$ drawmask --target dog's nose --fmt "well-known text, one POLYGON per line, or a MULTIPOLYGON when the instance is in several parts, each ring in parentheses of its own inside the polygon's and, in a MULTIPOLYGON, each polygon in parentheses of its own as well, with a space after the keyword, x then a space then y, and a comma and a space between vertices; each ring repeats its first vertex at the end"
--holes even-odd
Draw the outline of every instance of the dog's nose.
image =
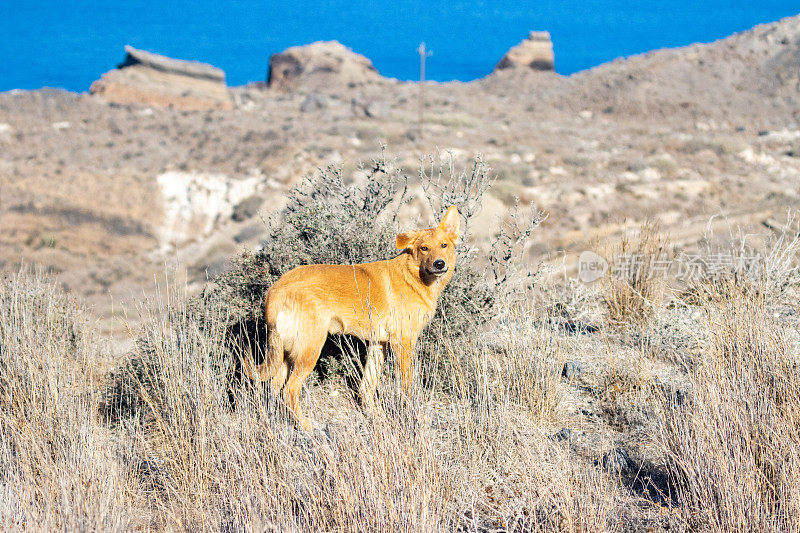
POLYGON ((433 265, 435 269, 440 270, 444 270, 446 266, 446 264, 444 260, 440 259, 434 261, 433 265))

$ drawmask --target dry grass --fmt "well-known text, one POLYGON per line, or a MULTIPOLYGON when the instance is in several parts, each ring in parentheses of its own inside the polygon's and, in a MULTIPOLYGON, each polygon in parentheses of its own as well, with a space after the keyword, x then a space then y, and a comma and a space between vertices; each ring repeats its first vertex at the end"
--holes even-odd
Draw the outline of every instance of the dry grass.
POLYGON ((640 323, 652 315, 655 307, 659 305, 663 292, 664 277, 660 275, 659 263, 670 259, 666 238, 660 232, 656 224, 652 222, 645 222, 634 237, 624 234, 617 246, 611 248, 607 255, 612 263, 607 276, 603 277, 604 299, 610 321, 615 324, 640 323))
POLYGON ((768 262, 770 275, 728 279, 728 286, 709 285, 705 298, 678 307, 658 308, 644 326, 620 329, 600 320, 595 333, 565 330, 565 308, 571 321, 607 301, 607 295, 569 288, 551 306, 518 301, 499 304, 496 315, 467 338, 447 334, 446 318, 433 334, 438 340, 416 374, 422 378, 409 395, 401 395, 390 364, 374 406, 360 408, 341 374, 315 377, 305 392, 304 405, 322 429, 308 435, 297 430, 279 401, 261 390, 238 389, 235 411, 228 408, 224 330, 228 318, 188 304, 180 289, 163 290, 164 299, 142 305, 137 348, 120 366, 136 361, 131 370, 99 381, 97 364, 105 351, 79 306, 39 276, 8 276, 0 287, 0 527, 10 530, 303 531, 601 531, 687 529, 715 531, 797 531, 800 487, 800 386, 795 272, 796 242, 784 241, 763 256, 784 259, 768 262), (566 360, 584 362, 585 376, 564 380, 560 374, 566 360), (611 457, 626 457, 626 451, 628 464, 613 466, 611 457), (125 409, 108 408, 125 396, 125 409))
POLYGON ((74 322, 81 312, 54 287, 38 279, 16 276, 4 282, 0 300, 2 352, 2 473, 4 498, 0 511, 4 528, 119 530, 248 530, 417 531, 513 529, 590 531, 614 527, 621 498, 605 473, 549 439, 547 430, 557 411, 561 395, 560 371, 565 341, 519 306, 504 311, 496 334, 475 336, 468 345, 442 341, 442 353, 462 350, 451 368, 459 376, 446 378, 461 385, 445 395, 436 388, 418 387, 409 397, 401 396, 393 377, 381 385, 379 403, 368 410, 359 409, 339 378, 313 384, 307 394, 308 409, 325 429, 309 435, 296 430, 277 400, 257 391, 240 390, 236 411, 229 410, 225 393, 224 335, 186 306, 184 298, 175 292, 143 311, 141 337, 135 354, 138 371, 127 375, 141 402, 109 419, 104 388, 87 378, 102 347, 95 339, 83 337, 92 327, 74 322))
POLYGON ((661 439, 687 520, 698 527, 714 531, 799 531, 797 518, 800 514, 800 425, 796 414, 800 411, 800 365, 798 361, 796 316, 787 324, 776 318, 776 309, 765 296, 769 291, 764 287, 759 290, 742 282, 714 294, 713 302, 706 304, 707 327, 715 333, 699 355, 689 374, 693 393, 691 401, 679 407, 669 397, 661 439))
POLYGON ((0 495, 0 528, 7 530, 81 530, 128 531, 138 525, 139 517, 127 509, 127 498, 133 483, 131 471, 120 461, 120 446, 95 414, 100 390, 91 378, 100 347, 87 324, 83 322, 81 311, 52 284, 44 281, 39 277, 9 276, 0 283, 0 495))

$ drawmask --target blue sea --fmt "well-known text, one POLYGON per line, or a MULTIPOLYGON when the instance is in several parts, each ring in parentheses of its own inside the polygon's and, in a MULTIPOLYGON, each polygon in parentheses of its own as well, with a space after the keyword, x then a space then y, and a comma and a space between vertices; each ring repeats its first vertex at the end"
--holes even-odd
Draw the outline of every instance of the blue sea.
POLYGON ((174 57, 208 62, 225 70, 230 86, 265 80, 269 56, 290 46, 335 39, 370 58, 383 75, 406 80, 418 78, 419 58, 416 50, 423 40, 432 54, 427 63, 427 78, 437 80, 471 80, 488 75, 505 51, 526 37, 530 30, 548 30, 553 38, 557 71, 565 75, 621 57, 656 49, 710 41, 800 12, 800 0, 734 1, 730 0, 678 1, 674 0, 508 1, 419 0, 405 1, 313 0, 278 2, 251 0, 195 0, 190 2, 89 0, 0 0, 0 90, 60 87, 75 91, 87 91, 92 81, 124 59, 124 44, 174 57))

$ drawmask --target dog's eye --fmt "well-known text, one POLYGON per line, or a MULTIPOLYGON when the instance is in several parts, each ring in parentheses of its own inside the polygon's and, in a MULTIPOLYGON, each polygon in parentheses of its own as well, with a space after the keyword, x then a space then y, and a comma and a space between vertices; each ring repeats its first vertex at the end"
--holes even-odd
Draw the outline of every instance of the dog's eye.
POLYGON ((447 243, 442 243, 441 246, 441 248, 445 248, 447 247, 447 243))
POLYGON ((426 246, 422 246, 420 249, 423 251, 427 251, 430 249, 426 246))

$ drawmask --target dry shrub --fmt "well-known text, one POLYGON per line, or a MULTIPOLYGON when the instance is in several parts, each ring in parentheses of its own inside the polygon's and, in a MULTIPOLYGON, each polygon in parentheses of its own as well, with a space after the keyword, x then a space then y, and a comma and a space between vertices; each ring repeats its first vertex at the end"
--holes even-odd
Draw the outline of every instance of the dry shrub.
POLYGON ((800 284, 800 265, 798 265, 798 253, 800 253, 800 235, 796 213, 790 210, 787 215, 788 222, 774 233, 770 234, 763 245, 757 247, 750 244, 747 235, 740 235, 732 239, 727 246, 713 245, 713 234, 708 235, 704 258, 699 263, 707 268, 698 272, 681 291, 681 299, 688 304, 701 306, 707 303, 734 296, 743 290, 761 293, 773 305, 793 305, 796 300, 796 291, 800 284))
POLYGON ((768 297, 775 289, 728 279, 720 292, 706 292, 709 299, 704 308, 712 335, 691 369, 692 398, 684 407, 672 399, 666 403, 662 442, 671 472, 687 517, 699 527, 713 531, 799 531, 797 519, 800 514, 800 428, 796 413, 800 412, 800 368, 795 341, 789 336, 798 334, 796 328, 788 328, 775 318, 774 300, 768 297))
MULTIPOLYGON (((407 189, 408 177, 382 156, 363 169, 365 178, 356 184, 346 184, 339 168, 332 167, 322 170, 291 191, 285 209, 267 222, 267 237, 259 251, 236 258, 230 270, 217 278, 205 294, 207 299, 224 303, 227 313, 234 317, 250 318, 262 315, 263 297, 270 285, 281 275, 296 266, 315 263, 348 264, 386 259, 396 254, 395 237, 400 231, 397 218, 398 209, 409 199, 407 189)), ((477 317, 480 321, 491 315, 497 297, 506 291, 534 229, 544 218, 543 214, 532 209, 529 216, 515 211, 498 236, 489 254, 490 269, 484 270, 474 258, 474 250, 465 244, 458 247, 459 264, 441 299, 442 313, 450 308, 451 322, 461 318, 465 320, 456 330, 470 327, 477 317)), ((430 157, 422 160, 418 178, 435 219, 440 220, 449 205, 455 205, 462 216, 462 241, 467 242, 470 236, 471 223, 481 208, 483 197, 494 181, 489 167, 478 156, 470 168, 462 170, 455 168, 451 158, 430 157)))
MULTIPOLYGON (((397 217, 398 209, 408 200, 407 177, 383 156, 362 168, 364 179, 353 184, 346 183, 339 168, 328 168, 307 179, 289 193, 287 207, 267 222, 267 237, 259 251, 234 258, 232 267, 207 288, 200 303, 204 307, 214 309, 245 326, 234 325, 231 331, 263 331, 263 301, 267 290, 280 275, 297 266, 307 264, 349 264, 387 259, 396 255, 395 238, 400 229, 397 217)), ((433 156, 422 159, 417 179, 435 219, 440 220, 447 208, 455 204, 462 217, 462 241, 457 247, 458 263, 453 276, 441 297, 431 324, 423 333, 418 343, 418 352, 429 355, 442 335, 467 338, 495 315, 496 306, 532 277, 521 273, 523 254, 535 228, 545 216, 532 208, 528 214, 512 209, 486 257, 479 257, 469 240, 474 217, 479 213, 484 196, 494 181, 490 169, 479 156, 465 169, 457 169, 451 156, 433 156)), ((255 345, 249 338, 238 339, 232 344, 236 347, 255 345)))
POLYGON ((5 277, 0 283, 0 528, 4 530, 79 530, 128 531, 138 526, 138 516, 127 509, 131 502, 126 497, 131 479, 118 460, 119 448, 95 415, 99 393, 92 379, 92 369, 99 355, 99 347, 78 306, 40 276, 19 274, 5 277))
POLYGON ((660 232, 656 224, 649 221, 643 224, 636 236, 632 238, 626 234, 622 236, 619 245, 611 249, 608 255, 614 262, 607 276, 603 277, 603 298, 611 324, 643 323, 652 315, 655 307, 660 303, 663 286, 663 276, 659 268, 659 263, 672 258, 669 253, 667 240, 660 232))
POLYGON ((361 184, 346 184, 340 167, 329 167, 306 179, 288 193, 287 205, 282 211, 266 221, 267 236, 258 252, 247 252, 233 259, 231 268, 215 279, 215 283, 204 292, 208 302, 220 304, 232 318, 253 318, 263 314, 263 299, 268 288, 282 275, 296 266, 315 263, 346 264, 375 261, 387 258, 395 249, 397 211, 407 199, 407 178, 384 157, 373 161, 371 166, 362 168, 365 178, 361 184))

